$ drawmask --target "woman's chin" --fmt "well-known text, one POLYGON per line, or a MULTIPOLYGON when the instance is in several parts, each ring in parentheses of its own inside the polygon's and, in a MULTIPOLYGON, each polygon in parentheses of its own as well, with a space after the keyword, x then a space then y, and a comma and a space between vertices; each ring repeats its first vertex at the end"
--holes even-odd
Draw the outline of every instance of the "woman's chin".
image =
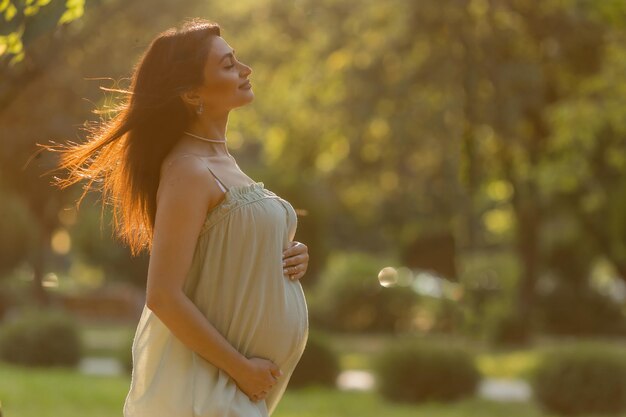
POLYGON ((245 98, 242 102, 241 106, 244 106, 250 103, 254 100, 255 97, 253 92, 250 90, 249 89, 249 94, 246 95, 249 96, 245 98))
POLYGON ((236 102, 229 108, 234 109, 239 108, 245 106, 250 103, 255 99, 254 94, 250 91, 248 94, 242 95, 238 97, 236 102))

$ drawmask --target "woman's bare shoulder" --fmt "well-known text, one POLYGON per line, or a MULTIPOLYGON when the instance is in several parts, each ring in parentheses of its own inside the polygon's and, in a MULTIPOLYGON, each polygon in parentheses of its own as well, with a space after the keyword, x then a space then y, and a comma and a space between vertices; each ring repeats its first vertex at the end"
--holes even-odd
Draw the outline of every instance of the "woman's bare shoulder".
POLYGON ((219 200, 222 191, 216 185, 205 163, 201 158, 193 154, 175 153, 167 156, 164 160, 161 166, 159 185, 157 192, 157 205, 162 195, 166 194, 171 198, 182 198, 195 200, 200 199, 200 204, 210 204, 215 200, 219 200))
POLYGON ((172 168, 176 171, 188 172, 190 174, 197 172, 206 171, 205 164, 196 154, 181 152, 170 152, 164 159, 161 164, 160 171, 162 177, 166 173, 172 168))

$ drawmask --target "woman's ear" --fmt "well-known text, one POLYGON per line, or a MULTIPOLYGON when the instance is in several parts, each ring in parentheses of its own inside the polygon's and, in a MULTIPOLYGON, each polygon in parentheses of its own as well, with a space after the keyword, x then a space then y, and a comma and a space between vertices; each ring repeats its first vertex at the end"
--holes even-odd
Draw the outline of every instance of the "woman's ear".
POLYGON ((197 93, 195 89, 190 89, 180 94, 181 100, 187 105, 193 108, 198 107, 201 103, 201 98, 199 94, 197 93))

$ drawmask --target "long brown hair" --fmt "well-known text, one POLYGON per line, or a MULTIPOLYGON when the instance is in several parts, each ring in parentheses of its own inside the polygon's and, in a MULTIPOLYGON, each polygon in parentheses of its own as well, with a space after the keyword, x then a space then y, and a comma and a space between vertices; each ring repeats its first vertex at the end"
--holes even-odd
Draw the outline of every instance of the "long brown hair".
POLYGON ((220 25, 198 18, 186 20, 179 28, 171 28, 161 33, 154 39, 133 69, 129 90, 101 89, 126 94, 125 101, 113 109, 113 117, 86 129, 89 133, 84 143, 69 142, 63 145, 39 145, 46 149, 61 153, 58 169, 68 169, 68 178, 55 178, 55 185, 65 188, 84 179, 88 180, 77 206, 89 190, 100 190, 103 195, 103 208, 106 203, 113 205, 113 231, 130 248, 132 255, 136 257, 144 248, 150 250, 156 213, 156 195, 160 177, 160 166, 194 116, 180 98, 180 93, 203 83, 203 71, 210 49, 210 37, 220 36, 220 25))

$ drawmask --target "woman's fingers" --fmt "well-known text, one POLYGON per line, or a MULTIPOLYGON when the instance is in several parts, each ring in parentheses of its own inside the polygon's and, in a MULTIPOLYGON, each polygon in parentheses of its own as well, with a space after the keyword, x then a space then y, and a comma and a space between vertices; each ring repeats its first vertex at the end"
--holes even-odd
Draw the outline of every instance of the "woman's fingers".
POLYGON ((283 251, 283 259, 285 259, 291 257, 295 255, 306 254, 308 254, 308 247, 304 244, 300 242, 292 241, 289 247, 283 251))
POLYGON ((293 274, 305 270, 308 264, 309 257, 307 253, 303 255, 298 255, 288 258, 283 261, 283 268, 285 274, 293 274))
POLYGON ((290 243, 290 247, 283 252, 283 273, 292 280, 300 279, 305 274, 308 267, 309 256, 308 253, 308 247, 300 242, 294 241, 290 243))
POLYGON ((304 275, 305 273, 303 272, 298 273, 293 275, 290 275, 289 278, 293 281, 301 279, 304 275))
POLYGON ((302 278, 306 272, 307 266, 306 264, 300 264, 292 267, 285 268, 284 271, 284 275, 286 275, 292 280, 294 280, 302 278))
POLYGON ((294 255, 290 257, 283 260, 283 265, 286 266, 292 266, 305 263, 308 263, 309 258, 308 254, 300 254, 298 255, 294 255))
POLYGON ((275 364, 273 364, 270 368, 270 374, 273 378, 274 382, 274 384, 277 379, 277 378, 282 376, 283 374, 280 368, 275 364))
POLYGON ((236 381, 238 388, 246 394, 251 401, 258 401, 263 399, 272 389, 282 375, 280 368, 270 360, 258 357, 252 357, 248 359, 252 366, 248 375, 243 375, 240 379, 236 381))
POLYGON ((299 263, 290 265, 284 267, 284 273, 288 275, 290 275, 295 274, 304 270, 305 268, 305 264, 299 263))
POLYGON ((250 398, 253 402, 257 402, 266 398, 269 392, 270 391, 262 391, 262 392, 255 394, 253 394, 250 398))

